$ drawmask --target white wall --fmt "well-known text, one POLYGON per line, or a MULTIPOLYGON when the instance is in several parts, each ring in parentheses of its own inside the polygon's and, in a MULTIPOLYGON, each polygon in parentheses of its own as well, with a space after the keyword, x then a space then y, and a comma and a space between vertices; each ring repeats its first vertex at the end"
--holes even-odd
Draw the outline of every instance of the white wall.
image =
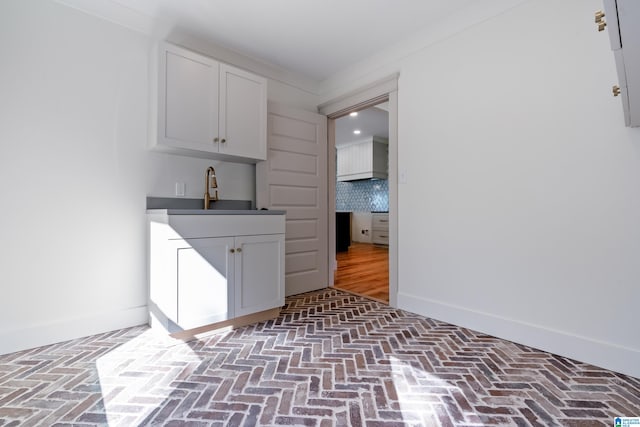
POLYGON ((181 156, 151 151, 147 154, 149 165, 149 171, 146 177, 148 195, 158 197, 175 197, 175 186, 177 182, 185 183, 185 198, 204 198, 205 172, 209 166, 214 166, 218 183, 218 198, 229 200, 251 200, 255 203, 255 165, 225 162, 216 160, 195 158, 186 156, 181 156))
MULTIPOLYGON (((62 340, 146 322, 146 252, 145 196, 174 196, 175 181, 187 183, 187 196, 202 197, 204 169, 210 164, 215 164, 222 198, 245 199, 255 197, 255 167, 147 152, 147 141, 149 53, 153 38, 47 0, 5 0, 0 3, 0 131, 0 181, 3 187, 0 214, 0 270, 2 274, 0 305, 0 354, 62 340)), ((269 90, 270 98, 298 105, 314 104, 307 93, 278 80, 269 90)))
MULTIPOLYGON (((399 71, 399 171, 406 174, 407 182, 399 185, 399 307, 640 377, 640 332, 637 315, 640 291, 640 129, 624 128, 620 99, 611 97, 610 88, 617 80, 607 33, 597 33, 592 13, 603 6, 599 0, 533 0, 401 59, 380 65, 379 69, 399 71)), ((348 80, 327 82, 327 87, 349 87, 348 80)), ((360 81, 377 77, 363 66, 360 81)))

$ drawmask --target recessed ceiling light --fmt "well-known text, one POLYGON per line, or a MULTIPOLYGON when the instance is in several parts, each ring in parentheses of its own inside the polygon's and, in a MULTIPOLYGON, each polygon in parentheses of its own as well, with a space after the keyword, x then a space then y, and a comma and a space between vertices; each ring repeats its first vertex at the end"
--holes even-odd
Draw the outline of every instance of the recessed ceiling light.
POLYGON ((352 112, 349 114, 351 117, 355 117, 358 116, 358 112, 354 112, 356 111, 352 112))
POLYGON ((356 130, 353 131, 354 134, 358 135, 362 132, 361 131, 356 129, 356 130))

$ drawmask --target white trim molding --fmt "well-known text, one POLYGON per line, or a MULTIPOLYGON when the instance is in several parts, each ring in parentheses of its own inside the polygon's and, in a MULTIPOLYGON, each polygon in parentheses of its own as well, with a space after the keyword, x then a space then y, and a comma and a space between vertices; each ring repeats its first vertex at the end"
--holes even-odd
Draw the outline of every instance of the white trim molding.
POLYGON ((0 355, 52 344, 120 329, 147 324, 149 319, 147 305, 112 312, 102 313, 91 316, 60 321, 19 329, 0 332, 0 355))
POLYGON ((360 109, 364 106, 368 106, 376 104, 379 99, 381 102, 388 97, 390 93, 398 90, 398 85, 399 73, 395 73, 386 77, 332 99, 323 103, 318 106, 318 112, 331 118, 336 118, 347 113, 350 110, 360 109))

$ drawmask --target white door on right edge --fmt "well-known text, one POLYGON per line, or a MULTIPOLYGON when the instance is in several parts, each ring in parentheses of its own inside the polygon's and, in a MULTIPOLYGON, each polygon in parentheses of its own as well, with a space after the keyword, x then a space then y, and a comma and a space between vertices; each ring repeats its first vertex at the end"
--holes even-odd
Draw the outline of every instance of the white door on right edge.
POLYGON ((258 163, 256 169, 257 208, 286 210, 285 261, 285 292, 287 296, 324 288, 328 286, 328 229, 327 158, 327 124, 325 116, 302 110, 289 108, 269 102, 268 111, 267 136, 268 155, 266 161, 258 163))

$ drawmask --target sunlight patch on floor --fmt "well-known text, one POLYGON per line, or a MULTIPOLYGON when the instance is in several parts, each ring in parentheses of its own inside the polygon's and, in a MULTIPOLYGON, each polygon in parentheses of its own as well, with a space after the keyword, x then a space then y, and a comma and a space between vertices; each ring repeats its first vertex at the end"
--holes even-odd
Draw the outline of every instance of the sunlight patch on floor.
POLYGON ((414 366, 415 362, 406 361, 392 355, 390 362, 393 382, 404 421, 410 423, 419 423, 419 425, 439 425, 440 413, 447 418, 455 414, 447 414, 447 409, 441 398, 442 395, 449 399, 453 391, 459 390, 459 388, 431 373, 425 371, 420 367, 414 366))
POLYGON ((149 328, 141 334, 99 358, 96 363, 105 411, 109 426, 120 425, 124 423, 138 424, 170 398, 182 373, 186 371, 190 372, 200 364, 201 360, 188 344, 173 339, 149 328), (122 415, 128 412, 132 415, 122 415))

